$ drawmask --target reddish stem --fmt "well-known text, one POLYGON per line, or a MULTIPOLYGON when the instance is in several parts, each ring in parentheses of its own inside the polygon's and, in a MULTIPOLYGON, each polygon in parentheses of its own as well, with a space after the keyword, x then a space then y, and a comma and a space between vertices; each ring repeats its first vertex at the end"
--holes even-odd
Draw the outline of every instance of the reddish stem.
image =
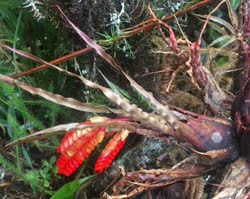
MULTIPOLYGON (((72 58, 77 57, 81 55, 94 50, 93 48, 89 47, 82 49, 77 51, 64 56, 49 62, 49 63, 54 65, 57 64, 64 62, 72 58)), ((41 65, 35 68, 29 69, 31 70, 26 71, 16 74, 15 74, 10 77, 15 78, 16 78, 29 75, 42 70, 47 68, 51 66, 44 64, 42 65, 41 65)))

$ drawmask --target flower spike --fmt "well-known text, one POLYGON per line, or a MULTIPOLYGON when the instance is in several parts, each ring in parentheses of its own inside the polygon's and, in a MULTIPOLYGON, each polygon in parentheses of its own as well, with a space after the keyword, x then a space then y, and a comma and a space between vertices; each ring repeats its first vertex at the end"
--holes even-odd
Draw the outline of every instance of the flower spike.
POLYGON ((104 169, 105 169, 110 166, 110 165, 116 156, 122 148, 124 145, 126 141, 126 139, 129 133, 129 131, 125 129, 126 130, 122 130, 113 137, 108 143, 102 152, 97 161, 95 165, 95 171, 99 173, 102 173, 104 169))
MULTIPOLYGON (((106 127, 99 127, 91 128, 89 127, 84 129, 77 129, 71 130, 65 135, 57 149, 57 152, 62 154, 61 155, 58 160, 57 165, 58 169, 58 173, 66 176, 70 176, 84 161, 92 152, 103 140, 106 132, 106 127)), ((123 129, 116 134, 110 140, 102 152, 95 165, 95 169, 98 173, 102 173, 105 168, 109 167, 112 162, 125 143, 125 141, 130 131, 123 129)), ((126 118, 121 118, 111 119, 103 117, 94 117, 89 120, 81 124, 91 124, 97 122, 103 122, 112 121, 116 122, 129 120, 126 118)))

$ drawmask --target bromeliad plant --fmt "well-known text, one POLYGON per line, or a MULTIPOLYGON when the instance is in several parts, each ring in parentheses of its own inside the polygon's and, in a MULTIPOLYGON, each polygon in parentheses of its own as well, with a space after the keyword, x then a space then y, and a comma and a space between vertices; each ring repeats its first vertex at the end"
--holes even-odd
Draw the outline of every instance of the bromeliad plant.
MULTIPOLYGON (((114 196, 105 195, 110 198, 126 198, 131 197, 150 188, 167 186, 177 182, 200 177, 207 171, 215 168, 218 164, 232 162, 240 156, 238 138, 239 138, 243 156, 249 156, 249 145, 247 144, 249 135, 249 104, 250 82, 249 78, 250 36, 250 15, 248 10, 250 2, 246 0, 242 2, 242 14, 241 19, 237 18, 230 5, 229 1, 223 0, 207 17, 205 24, 197 41, 192 43, 186 39, 188 51, 182 51, 171 27, 157 18, 150 8, 148 8, 152 19, 136 26, 134 30, 155 25, 177 59, 177 65, 184 65, 194 83, 203 95, 203 100, 210 108, 211 112, 215 113, 224 108, 224 102, 228 95, 221 90, 210 72, 202 65, 200 54, 201 38, 211 15, 222 3, 226 2, 229 10, 229 16, 235 20, 241 20, 243 26, 237 26, 238 22, 233 25, 238 35, 238 40, 241 45, 244 67, 244 78, 242 82, 242 87, 234 103, 232 114, 235 122, 224 119, 194 113, 175 107, 169 108, 168 103, 164 105, 154 98, 154 96, 139 85, 128 75, 124 71, 103 49, 80 30, 65 16, 59 7, 57 8, 68 22, 89 46, 88 51, 93 50, 105 60, 117 71, 123 75, 134 89, 149 102, 154 111, 150 113, 146 112, 120 94, 76 74, 44 61, 33 55, 2 45, 1 46, 27 58, 37 61, 68 75, 77 78, 90 88, 99 90, 120 109, 83 103, 73 98, 68 98, 34 87, 10 77, 0 75, 0 80, 9 84, 15 85, 31 93, 42 97, 58 104, 82 111, 101 113, 114 113, 120 117, 114 119, 103 117, 95 117, 82 123, 74 123, 56 126, 17 140, 9 144, 9 146, 43 138, 61 131, 68 131, 57 150, 61 155, 57 161, 58 173, 68 176, 72 174, 102 141, 107 136, 111 138, 102 152, 95 165, 95 171, 100 173, 111 164, 115 157, 124 145, 129 133, 135 133, 168 141, 173 137, 183 143, 189 143, 186 147, 193 154, 170 169, 144 170, 128 173, 117 182, 114 196), (169 38, 164 35, 163 28, 169 32, 169 38)), ((241 187, 241 196, 247 196, 249 192, 249 186, 241 187)), ((219 194, 229 196, 234 193, 223 189, 219 194)), ((248 167, 246 163, 242 161, 239 166, 248 167)), ((250 174, 246 178, 241 179, 240 183, 246 182, 250 174)), ((129 32, 134 32, 132 27, 129 32)))

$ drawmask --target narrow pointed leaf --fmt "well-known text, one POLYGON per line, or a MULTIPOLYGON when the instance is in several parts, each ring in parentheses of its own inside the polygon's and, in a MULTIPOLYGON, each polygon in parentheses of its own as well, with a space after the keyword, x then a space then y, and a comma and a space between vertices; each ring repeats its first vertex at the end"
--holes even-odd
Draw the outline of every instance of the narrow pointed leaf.
POLYGON ((45 139, 51 136, 61 135, 70 130, 75 128, 80 124, 78 123, 70 123, 68 124, 64 124, 56 126, 46 129, 42 130, 27 136, 23 137, 12 142, 6 145, 6 147, 12 147, 16 145, 31 142, 37 140, 45 139))
POLYGON ((51 198, 52 199, 70 199, 74 198, 74 196, 76 192, 80 187, 81 185, 89 182, 95 175, 90 175, 92 176, 88 176, 81 179, 75 180, 63 185, 51 198))
POLYGON ((105 75, 99 70, 98 70, 101 74, 108 85, 112 90, 114 92, 120 94, 125 97, 129 100, 131 100, 131 97, 128 92, 123 89, 119 87, 115 84, 107 79, 105 75))
POLYGON ((115 69, 119 72, 123 74, 129 81, 132 87, 133 87, 144 97, 149 101, 159 114, 166 118, 169 123, 172 124, 177 121, 176 120, 176 119, 172 113, 167 106, 164 106, 160 103, 153 97, 152 93, 148 93, 144 88, 139 85, 128 75, 123 71, 122 67, 117 64, 110 55, 105 52, 101 47, 101 46, 97 44, 83 32, 78 28, 68 19, 59 6, 57 6, 58 9, 62 15, 67 21, 82 38, 85 42, 93 48, 95 49, 95 51, 115 69))
MULTIPOLYGON (((7 48, 7 49, 29 59, 45 64, 53 68, 70 76, 73 77, 80 79, 83 83, 91 88, 98 89, 100 89, 103 93, 103 89, 105 89, 105 87, 103 87, 80 76, 74 73, 72 73, 68 71, 49 63, 31 54, 15 49, 12 48, 8 46, 0 44, 0 46, 7 48)), ((20 87, 25 90, 26 90, 25 88, 20 86, 21 85, 17 83, 20 82, 8 76, 1 75, 0 80, 1 81, 11 84, 15 84, 15 85, 20 87)), ((112 109, 108 107, 104 106, 94 106, 95 108, 100 107, 101 109, 103 108, 108 110, 102 111, 100 109, 100 112, 108 112, 110 111, 116 114, 125 114, 120 110, 112 109)), ((94 105, 88 104, 84 104, 86 105, 90 107, 94 105)), ((86 109, 86 112, 98 112, 94 110, 92 111, 87 111, 86 109)), ((22 83, 23 85, 27 85, 28 84, 22 83)), ((27 90, 27 91, 31 92, 28 90, 27 90)), ((113 102, 112 99, 111 101, 113 102)), ((82 111, 84 111, 83 109, 82 111)))
MULTIPOLYGON (((232 25, 225 20, 224 20, 221 18, 213 16, 212 17, 211 15, 210 20, 220 24, 221 25, 227 28, 231 33, 235 34, 235 31, 232 25)), ((205 19, 209 16, 208 15, 204 15, 194 14, 195 16, 205 19)))
MULTIPOLYGON (((222 35, 229 35, 225 28, 222 26, 216 23, 210 21, 208 24, 209 24, 212 29, 216 31, 222 35)), ((200 21, 205 22, 205 20, 202 20, 200 21)))
POLYGON ((57 7, 58 9, 62 15, 67 21, 74 29, 78 34, 80 36, 81 36, 84 41, 91 47, 95 49, 98 54, 102 57, 105 57, 105 60, 111 65, 119 72, 121 71, 121 67, 115 63, 115 62, 112 57, 105 52, 101 47, 101 46, 97 44, 91 39, 83 32, 70 21, 62 11, 60 7, 58 5, 57 7))
POLYGON ((223 48, 231 44, 236 41, 236 37, 231 37, 225 44, 220 47, 223 48))
POLYGON ((220 37, 219 37, 213 41, 213 42, 209 44, 209 47, 212 47, 218 44, 220 46, 221 46, 228 42, 231 38, 232 37, 228 35, 224 35, 220 37))
POLYGON ((7 144, 6 147, 13 147, 13 146, 39 140, 48 138, 51 136, 63 135, 68 131, 75 129, 76 130, 81 130, 87 128, 91 128, 106 127, 112 129, 128 129, 131 131, 135 131, 137 124, 135 123, 127 122, 129 121, 128 119, 123 121, 115 119, 111 120, 92 123, 84 123, 78 124, 80 123, 74 123, 64 124, 48 128, 37 132, 27 136, 21 138, 7 144))
POLYGON ((236 0, 235 2, 235 0, 231 1, 231 4, 229 0, 226 1, 226 2, 228 10, 228 14, 230 18, 232 24, 235 30, 238 30, 239 26, 239 20, 237 15, 235 11, 236 11, 236 10, 240 4, 240 0, 236 0))
POLYGON ((48 100, 57 104, 65 106, 76 110, 88 112, 94 112, 98 113, 109 112, 108 108, 104 106, 95 106, 91 104, 85 103, 83 103, 75 99, 71 98, 66 98, 61 95, 52 93, 47 91, 40 88, 36 88, 14 79, 0 74, 0 81, 5 82, 10 84, 15 85, 29 92, 34 95, 38 95, 48 100))

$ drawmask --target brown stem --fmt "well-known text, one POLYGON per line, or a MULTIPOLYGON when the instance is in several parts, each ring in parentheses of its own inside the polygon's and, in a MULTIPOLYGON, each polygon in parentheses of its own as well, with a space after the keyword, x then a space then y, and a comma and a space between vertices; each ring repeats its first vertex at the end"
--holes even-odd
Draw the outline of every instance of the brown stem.
MULTIPOLYGON (((93 48, 89 47, 82 49, 77 51, 64 56, 49 62, 49 63, 54 65, 57 64, 61 63, 75 57, 77 57, 83 54, 94 50, 93 48)), ((48 66, 50 65, 45 64, 41 65, 35 68, 29 69, 31 70, 26 71, 16 74, 15 74, 10 77, 14 78, 18 78, 20 77, 29 75, 42 70, 47 68, 51 66, 48 66)))
MULTIPOLYGON (((202 1, 197 3, 183 10, 179 11, 174 14, 170 16, 165 17, 162 21, 165 22, 175 19, 175 17, 178 17, 184 15, 186 13, 196 9, 202 6, 212 3, 212 0, 204 0, 202 1)), ((156 24, 153 22, 154 23, 150 23, 150 21, 146 21, 150 24, 145 25, 145 22, 143 22, 134 26, 130 28, 125 29, 123 30, 124 32, 130 30, 137 30, 136 33, 142 31, 147 31, 155 27, 156 24), (143 25, 144 25, 143 27, 139 28, 139 27, 143 25)), ((133 35, 133 33, 130 34, 133 35)))

